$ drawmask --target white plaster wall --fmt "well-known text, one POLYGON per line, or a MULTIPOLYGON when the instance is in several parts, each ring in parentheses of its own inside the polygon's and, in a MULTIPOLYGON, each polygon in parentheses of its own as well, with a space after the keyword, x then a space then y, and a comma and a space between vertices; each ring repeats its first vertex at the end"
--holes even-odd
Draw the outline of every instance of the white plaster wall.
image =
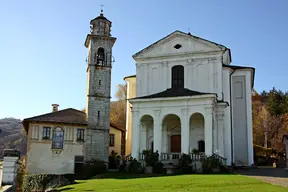
POLYGON ((171 71, 172 67, 176 65, 180 65, 184 66, 184 86, 189 89, 201 92, 212 93, 218 93, 218 99, 221 100, 222 96, 222 65, 221 60, 219 56, 214 56, 216 57, 210 58, 192 59, 188 57, 187 58, 183 57, 179 59, 175 60, 165 61, 155 61, 151 63, 136 63, 137 87, 136 96, 138 97, 152 94, 160 92, 172 87, 171 86, 171 71))
POLYGON ((27 154, 27 170, 28 174, 44 173, 49 174, 63 174, 74 173, 74 159, 75 155, 79 155, 82 156, 84 155, 83 150, 83 146, 82 144, 74 143, 64 143, 64 147, 63 151, 59 154, 54 154, 51 149, 51 144, 52 143, 49 142, 45 143, 31 143, 29 152, 27 154))
MULTIPOLYGON (((246 82, 245 81, 246 91, 246 103, 247 117, 246 115, 247 123, 247 134, 248 150, 247 148, 248 154, 248 164, 250 165, 254 164, 253 139, 253 134, 252 115, 252 86, 251 71, 249 70, 236 70, 232 75, 233 77, 240 76, 245 76, 246 82)), ((233 88, 232 90, 232 96, 233 94, 233 88)), ((233 108, 233 105, 232 106, 233 108)), ((235 143, 234 144, 235 146, 235 143)))
POLYGON ((114 146, 109 147, 109 153, 110 155, 112 151, 116 152, 119 155, 121 155, 121 147, 122 133, 121 131, 110 126, 110 134, 114 134, 115 135, 114 146))
POLYGON ((61 126, 64 130, 64 142, 63 149, 60 154, 56 154, 52 152, 51 147, 52 149, 52 139, 53 129, 57 126, 50 124, 30 124, 29 127, 28 139, 27 152, 27 170, 28 174, 41 173, 57 174, 74 173, 74 157, 80 155, 78 156, 83 156, 85 152, 84 143, 76 142, 77 136, 77 128, 87 128, 82 126, 77 126, 77 127, 65 125, 66 126, 61 126), (51 127, 51 131, 50 140, 42 140, 43 127, 51 127))
MULTIPOLYGON (((231 152, 231 120, 230 113, 230 111, 231 113, 230 106, 224 109, 224 139, 225 137, 224 144, 224 157, 228 158, 227 159, 227 164, 231 164, 232 157, 231 152)), ((230 103, 230 76, 231 70, 228 68, 223 68, 223 89, 224 101, 226 101, 230 103)))

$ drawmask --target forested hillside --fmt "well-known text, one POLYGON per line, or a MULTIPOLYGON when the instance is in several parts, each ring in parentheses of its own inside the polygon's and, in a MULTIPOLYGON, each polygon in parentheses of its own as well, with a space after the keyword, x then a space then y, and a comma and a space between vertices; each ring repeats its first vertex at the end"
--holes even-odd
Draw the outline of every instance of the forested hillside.
POLYGON ((253 113, 253 129, 254 143, 262 146, 267 148, 272 148, 278 152, 282 152, 284 148, 282 141, 283 134, 288 134, 288 92, 284 92, 273 87, 270 91, 263 91, 260 93, 254 92, 252 97, 253 113))
POLYGON ((3 118, 5 119, 0 119, 0 159, 4 158, 3 157, 3 150, 6 148, 20 149, 22 155, 26 153, 26 148, 27 140, 25 132, 23 128, 22 127, 21 121, 20 119, 10 118, 3 118))

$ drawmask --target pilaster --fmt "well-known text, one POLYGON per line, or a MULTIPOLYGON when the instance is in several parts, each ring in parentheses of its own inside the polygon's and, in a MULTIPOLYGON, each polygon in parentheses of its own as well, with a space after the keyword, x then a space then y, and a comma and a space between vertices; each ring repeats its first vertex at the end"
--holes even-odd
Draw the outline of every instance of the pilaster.
POLYGON ((225 157, 225 146, 224 141, 225 143, 224 132, 224 112, 218 112, 216 116, 218 124, 217 127, 217 138, 216 136, 217 144, 217 148, 216 146, 217 151, 220 156, 225 157))
POLYGON ((139 111, 134 109, 132 109, 132 157, 138 159, 139 159, 140 150, 139 131, 139 111))
POLYGON ((160 109, 156 109, 155 111, 154 109, 154 120, 153 137, 154 151, 156 152, 158 149, 159 155, 162 151, 162 123, 160 123, 160 115, 161 111, 160 109))
POLYGON ((212 126, 213 116, 212 118, 213 112, 213 108, 211 107, 205 107, 205 125, 204 129, 205 141, 205 154, 209 156, 210 155, 212 155, 213 149, 213 131, 212 126))

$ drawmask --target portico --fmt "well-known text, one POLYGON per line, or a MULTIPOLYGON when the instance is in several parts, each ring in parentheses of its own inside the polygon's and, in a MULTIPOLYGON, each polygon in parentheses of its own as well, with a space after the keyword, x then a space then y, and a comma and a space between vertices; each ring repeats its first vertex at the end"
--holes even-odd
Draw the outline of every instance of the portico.
POLYGON ((217 132, 217 121, 216 117, 218 105, 214 94, 207 94, 190 97, 160 98, 139 98, 128 100, 133 105, 132 114, 133 119, 132 120, 132 158, 141 159, 140 155, 143 150, 147 149, 151 149, 155 152, 158 151, 162 159, 178 159, 181 153, 190 154, 192 153, 193 149, 197 149, 200 153, 207 155, 221 151, 224 151, 223 146, 224 145, 218 144, 218 139, 215 137, 220 137, 224 135, 217 132), (217 149, 221 146, 221 150, 217 149))

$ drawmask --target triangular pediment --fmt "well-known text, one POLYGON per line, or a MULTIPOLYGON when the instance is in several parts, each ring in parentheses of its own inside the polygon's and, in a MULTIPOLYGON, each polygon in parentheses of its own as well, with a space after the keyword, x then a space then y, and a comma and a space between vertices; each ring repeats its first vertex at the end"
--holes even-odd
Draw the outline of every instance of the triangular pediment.
POLYGON ((176 31, 149 46, 137 53, 133 55, 134 60, 135 59, 140 58, 148 58, 161 56, 172 55, 176 55, 180 54, 208 52, 219 51, 227 49, 225 46, 206 40, 180 31, 176 31))

